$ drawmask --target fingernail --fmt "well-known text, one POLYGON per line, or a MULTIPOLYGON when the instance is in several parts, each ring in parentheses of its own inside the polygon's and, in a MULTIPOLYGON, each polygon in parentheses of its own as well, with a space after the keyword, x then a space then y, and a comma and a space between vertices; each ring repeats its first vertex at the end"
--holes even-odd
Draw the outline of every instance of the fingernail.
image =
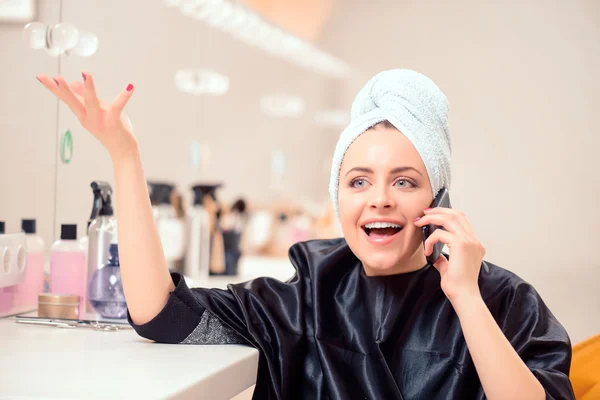
POLYGON ((416 217, 414 221, 416 222, 420 220, 422 218, 420 217, 416 217))
POLYGON ((53 79, 57 86, 59 85, 59 83, 54 77, 53 79))
POLYGON ((40 83, 41 81, 41 80, 37 75, 36 78, 40 83))
POLYGON ((424 211, 426 212, 432 210, 432 208, 426 208, 424 211))
POLYGON ((127 86, 126 90, 129 91, 133 90, 133 85, 131 83, 127 86))
POLYGON ((82 72, 82 76, 84 81, 85 82, 87 78, 85 74, 85 73, 82 72))

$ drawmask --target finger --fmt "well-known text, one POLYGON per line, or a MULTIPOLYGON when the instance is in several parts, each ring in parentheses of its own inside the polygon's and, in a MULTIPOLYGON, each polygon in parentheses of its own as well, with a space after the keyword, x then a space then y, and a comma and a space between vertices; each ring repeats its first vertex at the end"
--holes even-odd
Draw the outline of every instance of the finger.
POLYGON ((441 226, 447 231, 456 234, 466 234, 466 230, 457 218, 453 217, 452 215, 436 214, 429 214, 422 217, 415 221, 414 224, 418 227, 422 227, 431 224, 441 226))
POLYGON ((424 210, 425 215, 426 214, 455 214, 460 212, 458 210, 446 207, 436 207, 434 208, 428 208, 424 210))
POLYGON ((442 275, 445 274, 449 266, 449 262, 443 254, 440 254, 440 255, 433 265, 439 272, 441 276, 442 275))
POLYGON ((83 83, 79 81, 73 81, 69 85, 73 92, 79 96, 83 99, 85 89, 83 83))
POLYGON ((48 76, 44 75, 37 75, 36 77, 42 84, 44 86, 56 96, 59 97, 59 93, 58 86, 57 82, 52 78, 48 76))
POLYGON ((83 95, 84 100, 87 107, 92 110, 98 109, 100 106, 100 102, 97 96, 93 76, 88 72, 82 72, 82 77, 84 81, 83 85, 85 89, 83 95))
POLYGON ((127 104, 132 95, 134 91, 134 86, 130 83, 113 101, 109 113, 112 114, 112 117, 120 117, 123 110, 127 104))
POLYGON ((69 85, 62 76, 55 76, 53 79, 57 84, 60 99, 68 106, 77 117, 78 119, 82 119, 86 112, 86 108, 83 103, 71 89, 69 85))
POLYGON ((452 233, 439 229, 437 229, 428 237, 424 243, 424 252, 426 257, 432 254, 434 245, 440 242, 450 246, 454 236, 452 233))
POLYGON ((465 214, 460 211, 443 207, 439 207, 435 208, 429 209, 424 210, 425 216, 432 215, 443 215, 448 216, 458 221, 462 226, 467 233, 473 234, 473 229, 468 219, 465 214))
MULTIPOLYGON (((39 75, 35 77, 50 91, 58 98, 66 104, 65 96, 59 85, 59 79, 49 77, 45 75, 39 75)), ((74 92, 76 98, 82 103, 82 99, 74 92)))

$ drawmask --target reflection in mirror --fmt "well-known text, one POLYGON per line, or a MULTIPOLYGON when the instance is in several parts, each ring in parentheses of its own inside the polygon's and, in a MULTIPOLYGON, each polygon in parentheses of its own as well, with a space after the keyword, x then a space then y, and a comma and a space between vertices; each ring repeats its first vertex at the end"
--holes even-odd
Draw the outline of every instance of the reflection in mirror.
MULTIPOLYGON (((5 233, 10 235, 26 230, 29 255, 27 266, 20 285, 4 287, 4 279, 0 271, 0 315, 34 308, 37 304, 37 294, 44 289, 44 267, 48 271, 47 252, 53 241, 55 209, 57 154, 57 99, 46 94, 34 76, 42 73, 54 76, 60 72, 59 60, 43 50, 32 50, 31 36, 24 33, 24 25, 35 20, 53 24, 60 22, 60 1, 50 0, 5 2, 0 7, 0 51, 2 55, 0 79, 0 221, 4 221, 5 233)), ((0 253, 5 254, 5 248, 0 244, 0 253)))
MULTIPOLYGON (((320 116, 324 110, 340 110, 339 83, 352 71, 349 66, 313 44, 310 39, 321 27, 314 26, 309 32, 296 31, 284 18, 277 26, 278 18, 268 20, 252 3, 205 2, 129 2, 109 1, 89 12, 89 6, 78 1, 64 0, 63 20, 97 35, 98 52, 87 58, 70 55, 61 56, 61 72, 67 81, 80 80, 82 71, 92 72, 99 98, 110 101, 131 82, 137 90, 125 110, 139 142, 155 217, 170 271, 184 272, 193 284, 223 285, 230 282, 267 274, 286 279, 294 272, 286 256, 290 245, 302 239, 340 236, 328 199, 329 166, 322 166, 330 157, 340 125, 320 116)), ((59 134, 72 133, 72 159, 58 166, 55 233, 59 234, 62 224, 78 222, 78 238, 83 238, 98 267, 109 261, 109 240, 99 244, 86 233, 94 197, 90 182, 104 181, 115 188, 111 161, 106 151, 79 123, 67 106, 59 105, 59 134)))

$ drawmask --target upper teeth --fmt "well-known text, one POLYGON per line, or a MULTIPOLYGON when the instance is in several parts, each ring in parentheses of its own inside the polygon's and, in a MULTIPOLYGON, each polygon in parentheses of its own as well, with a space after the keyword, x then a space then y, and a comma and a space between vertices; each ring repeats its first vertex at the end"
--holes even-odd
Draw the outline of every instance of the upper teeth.
POLYGON ((365 227, 370 229, 377 228, 401 228, 401 226, 397 224, 389 222, 373 222, 365 225, 365 227))

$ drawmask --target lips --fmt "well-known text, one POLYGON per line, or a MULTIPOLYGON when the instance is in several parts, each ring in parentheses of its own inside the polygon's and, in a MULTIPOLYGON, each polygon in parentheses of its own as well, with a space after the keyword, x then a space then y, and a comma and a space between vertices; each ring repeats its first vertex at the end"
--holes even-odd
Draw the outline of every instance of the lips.
POLYGON ((403 225, 397 221, 390 221, 374 220, 365 222, 361 227, 368 242, 380 245, 389 243, 395 239, 403 229, 403 225), (368 224, 371 227, 367 227, 368 224), (394 225, 396 226, 389 226, 394 225))

